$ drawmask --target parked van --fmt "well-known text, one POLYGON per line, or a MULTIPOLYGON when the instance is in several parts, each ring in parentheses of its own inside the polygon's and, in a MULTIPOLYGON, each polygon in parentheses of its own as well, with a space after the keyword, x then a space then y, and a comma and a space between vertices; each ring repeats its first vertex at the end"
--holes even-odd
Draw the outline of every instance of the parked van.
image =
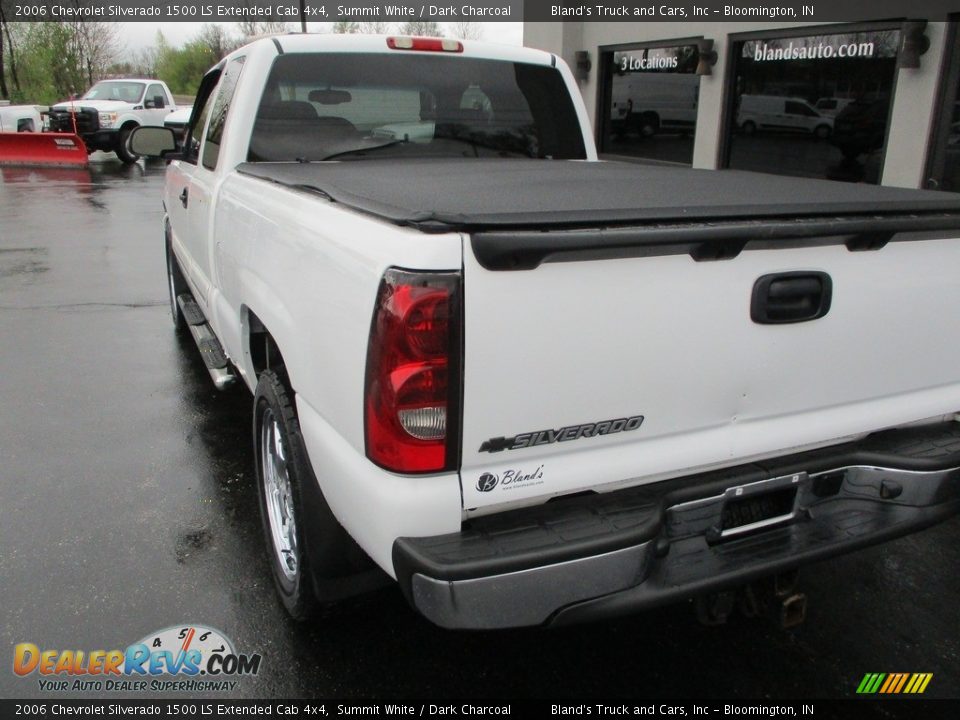
POLYGON ((636 73, 622 77, 615 77, 612 91, 612 123, 614 132, 620 134, 631 132, 647 137, 660 132, 694 132, 696 122, 699 87, 699 77, 692 74, 666 73, 636 73))
POLYGON ((741 95, 737 119, 737 125, 740 130, 748 135, 760 130, 813 133, 817 138, 826 139, 832 134, 834 121, 831 117, 824 116, 806 101, 801 98, 761 95, 741 95))
POLYGON ((829 117, 836 117, 848 105, 853 102, 853 98, 822 97, 817 100, 813 107, 822 115, 829 117))

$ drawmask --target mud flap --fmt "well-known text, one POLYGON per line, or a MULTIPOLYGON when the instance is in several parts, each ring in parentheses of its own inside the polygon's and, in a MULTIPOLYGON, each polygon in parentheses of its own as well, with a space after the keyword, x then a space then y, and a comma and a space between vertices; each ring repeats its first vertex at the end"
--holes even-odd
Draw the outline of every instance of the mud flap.
POLYGON ((79 136, 71 133, 38 133, 24 132, 18 133, 0 132, 0 166, 88 167, 88 156, 84 142, 79 136))

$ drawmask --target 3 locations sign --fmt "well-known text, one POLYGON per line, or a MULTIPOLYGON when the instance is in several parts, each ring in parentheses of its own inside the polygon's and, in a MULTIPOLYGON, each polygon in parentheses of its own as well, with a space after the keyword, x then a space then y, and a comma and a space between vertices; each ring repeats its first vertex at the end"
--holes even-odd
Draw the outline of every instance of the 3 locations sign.
POLYGON ((697 65, 699 59, 697 47, 693 45, 682 45, 684 46, 649 48, 615 53, 611 67, 612 71, 618 74, 644 72, 662 72, 693 73, 697 65))

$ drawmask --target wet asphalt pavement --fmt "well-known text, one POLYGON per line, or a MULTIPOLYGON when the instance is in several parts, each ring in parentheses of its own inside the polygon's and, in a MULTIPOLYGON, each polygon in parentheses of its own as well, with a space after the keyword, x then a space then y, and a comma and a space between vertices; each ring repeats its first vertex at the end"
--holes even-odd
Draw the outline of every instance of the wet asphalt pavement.
POLYGON ((470 698, 796 698, 851 697, 865 672, 933 672, 928 697, 960 697, 960 519, 922 533, 804 570, 801 588, 809 598, 807 623, 793 630, 738 616, 722 627, 698 626, 689 602, 626 619, 560 630, 469 633, 444 632, 412 613, 395 587, 385 590, 342 612, 301 627, 287 619, 271 588, 252 477, 250 396, 242 389, 222 395, 214 390, 191 340, 178 340, 171 329, 166 300, 160 206, 163 165, 107 162, 83 172, 2 169, 0 201, 0 697, 43 697, 35 677, 16 678, 10 670, 14 644, 32 641, 43 648, 120 649, 160 628, 193 622, 221 629, 241 652, 263 653, 261 673, 244 681, 233 697, 470 698))

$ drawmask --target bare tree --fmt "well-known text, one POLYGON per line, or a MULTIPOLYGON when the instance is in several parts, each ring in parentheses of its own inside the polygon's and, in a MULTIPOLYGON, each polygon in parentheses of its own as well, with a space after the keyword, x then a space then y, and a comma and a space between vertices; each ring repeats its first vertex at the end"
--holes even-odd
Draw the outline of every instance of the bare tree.
POLYGON ((250 39, 275 34, 285 33, 289 31, 290 27, 288 23, 281 21, 245 21, 236 23, 241 34, 245 39, 250 39))
POLYGON ((131 72, 141 77, 156 77, 159 57, 159 48, 152 46, 141 50, 134 55, 130 62, 131 72))
POLYGON ((75 25, 74 41, 76 46, 77 57, 81 65, 83 74, 88 86, 93 84, 116 59, 123 49, 118 33, 117 23, 78 21, 75 25))
MULTIPOLYGON (((260 21, 240 21, 236 23, 241 35, 246 39, 249 39, 266 35, 284 33, 290 31, 290 24, 284 21, 277 20, 273 8, 264 8, 268 11, 262 16, 264 19, 260 21)), ((248 8, 254 5, 248 0, 244 3, 248 8)))
MULTIPOLYGON (((6 18, 6 13, 4 7, 6 0, 0 0, 0 33, 6 36, 6 49, 9 60, 11 80, 15 91, 20 92, 21 88, 17 71, 15 52, 15 48, 10 29, 10 24, 6 18)), ((2 56, 3 44, 0 42, 0 76, 3 76, 3 67, 2 56)), ((6 85, 4 80, 4 96, 9 97, 6 93, 6 85)))
POLYGON ((393 27, 393 23, 382 21, 365 21, 357 23, 358 28, 356 32, 364 34, 387 34, 391 32, 393 27))
POLYGON ((331 31, 336 34, 352 34, 358 32, 358 23, 347 21, 339 21, 332 24, 331 31))
POLYGON ((9 92, 7 87, 4 63, 4 46, 3 27, 5 24, 5 15, 3 12, 2 6, 0 6, 0 98, 5 99, 9 99, 9 92))
POLYGON ((452 32, 454 37, 466 40, 481 40, 483 36, 483 28, 480 23, 472 21, 460 21, 447 24, 449 28, 452 32))
POLYGON ((237 40, 226 31, 222 25, 217 24, 207 23, 201 29, 196 38, 198 42, 210 49, 214 56, 218 59, 222 58, 238 47, 237 40))
POLYGON ((426 37, 439 37, 443 34, 437 22, 429 21, 411 21, 403 24, 401 30, 401 34, 408 35, 426 37))

